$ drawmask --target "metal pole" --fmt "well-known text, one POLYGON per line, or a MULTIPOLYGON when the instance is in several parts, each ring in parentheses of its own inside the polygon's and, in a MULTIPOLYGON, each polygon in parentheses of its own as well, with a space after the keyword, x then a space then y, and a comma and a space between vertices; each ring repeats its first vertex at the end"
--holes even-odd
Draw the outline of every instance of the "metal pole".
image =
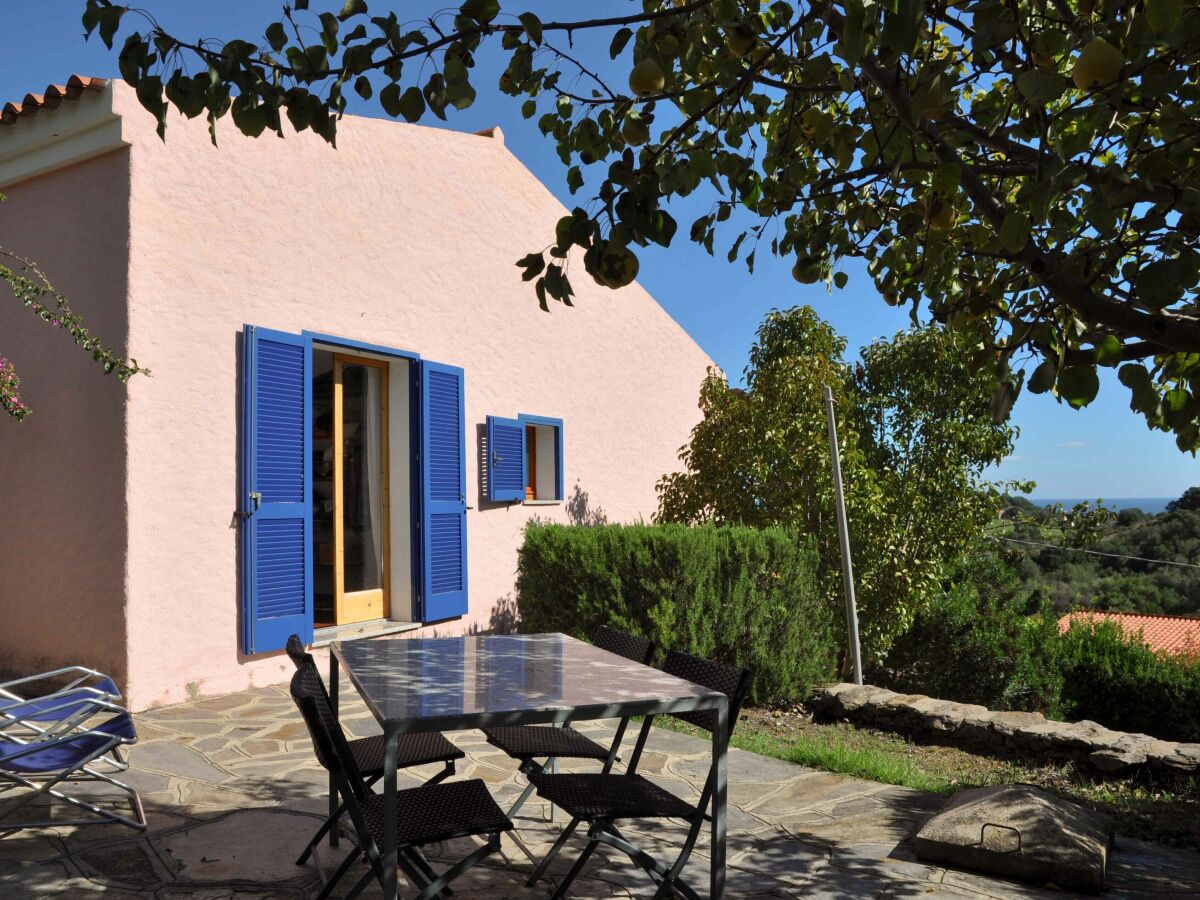
POLYGON ((838 441, 833 396, 830 388, 827 384, 824 388, 824 397, 828 426, 837 517, 837 521, 845 591, 846 619, 854 683, 863 684, 861 654, 853 574, 838 441))

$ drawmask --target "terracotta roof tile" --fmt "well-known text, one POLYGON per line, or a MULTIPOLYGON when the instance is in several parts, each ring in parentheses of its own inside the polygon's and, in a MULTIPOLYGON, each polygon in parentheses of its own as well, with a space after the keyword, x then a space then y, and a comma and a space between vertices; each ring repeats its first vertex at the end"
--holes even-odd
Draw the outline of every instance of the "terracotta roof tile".
POLYGON ((1091 611, 1077 611, 1061 617, 1058 624, 1060 632, 1066 631, 1074 621, 1114 621, 1129 635, 1136 635, 1140 632, 1144 641, 1154 650, 1174 655, 1200 655, 1200 618, 1180 616, 1091 611))
POLYGON ((20 117, 33 117, 41 108, 54 109, 65 99, 76 100, 86 91, 100 91, 107 85, 107 79, 89 77, 72 74, 65 85, 50 84, 43 94, 27 93, 22 102, 7 102, 0 111, 0 125, 11 125, 20 117))

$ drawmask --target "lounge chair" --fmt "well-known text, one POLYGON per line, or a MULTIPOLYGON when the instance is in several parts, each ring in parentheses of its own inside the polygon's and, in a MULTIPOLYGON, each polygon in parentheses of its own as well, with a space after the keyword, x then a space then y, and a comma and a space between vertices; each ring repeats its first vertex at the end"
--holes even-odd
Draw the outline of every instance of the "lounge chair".
POLYGON ((50 729, 23 734, 19 739, 0 734, 0 839, 23 829, 74 825, 119 824, 140 830, 147 826, 144 811, 136 789, 97 769, 96 764, 120 757, 119 750, 138 741, 134 725, 127 710, 109 701, 89 696, 71 696, 58 704, 45 707, 43 713, 57 717, 68 704, 75 707, 70 718, 57 721, 50 729), (98 782, 109 784, 127 795, 133 812, 132 818, 101 807, 86 799, 66 793, 71 784, 98 782), (87 813, 86 819, 21 819, 16 815, 35 801, 47 796, 63 801, 87 813), (16 798, 6 802, 7 795, 16 792, 16 798))

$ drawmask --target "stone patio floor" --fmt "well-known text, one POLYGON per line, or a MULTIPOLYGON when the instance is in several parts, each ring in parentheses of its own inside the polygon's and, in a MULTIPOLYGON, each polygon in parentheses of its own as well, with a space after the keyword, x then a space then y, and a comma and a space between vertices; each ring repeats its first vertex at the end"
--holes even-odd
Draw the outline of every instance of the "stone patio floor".
MULTIPOLYGON (((87 897, 215 900, 314 897, 322 880, 318 866, 296 867, 294 860, 326 810, 326 780, 284 686, 253 690, 157 710, 137 717, 141 743, 132 749, 129 779, 142 793, 150 825, 143 835, 115 826, 23 833, 0 841, 0 898, 87 897)), ((941 806, 941 798, 913 790, 844 777, 731 750, 730 787, 728 897, 884 898, 1059 898, 1065 894, 916 862, 909 838, 926 816, 941 806)), ((1200 856, 1119 837, 1110 869, 1109 897, 1200 896, 1200 856)), ((551 878, 530 889, 523 885, 533 863, 518 843, 506 836, 502 851, 454 883, 459 900, 547 897, 583 843, 574 841, 551 870, 551 878)), ((697 797, 710 760, 708 742, 656 728, 641 770, 682 796, 697 797)), ((592 898, 651 896, 648 879, 621 854, 600 850, 576 885, 572 896, 592 898)), ((458 765, 460 776, 483 778, 506 809, 522 786, 512 761, 488 746, 478 731, 449 735, 470 756, 458 765)), ((519 839, 539 858, 564 822, 547 823, 548 809, 533 799, 517 819, 519 839)), ((664 859, 672 859, 683 829, 671 824, 628 829, 632 840, 664 859)), ((369 714, 348 688, 341 702, 347 730, 362 736, 378 731, 369 714)), ((688 868, 691 884, 707 895, 707 829, 688 868)), ((436 869, 470 852, 469 841, 430 848, 436 869)), ((341 859, 324 846, 318 863, 326 869, 341 859)), ((422 780, 419 771, 403 774, 401 786, 422 780)), ((341 884, 346 891, 357 881, 358 867, 341 884)), ((377 884, 363 896, 379 897, 377 884)), ((581 725, 603 732, 602 724, 581 725)))

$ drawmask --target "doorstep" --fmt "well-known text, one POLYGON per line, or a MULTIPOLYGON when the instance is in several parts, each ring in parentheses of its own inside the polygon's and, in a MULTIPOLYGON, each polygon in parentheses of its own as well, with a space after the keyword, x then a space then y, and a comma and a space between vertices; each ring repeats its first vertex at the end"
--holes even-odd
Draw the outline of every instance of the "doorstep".
POLYGON ((311 647, 323 647, 335 642, 379 637, 412 631, 421 627, 421 623, 403 622, 386 619, 379 619, 363 622, 315 628, 311 647))

